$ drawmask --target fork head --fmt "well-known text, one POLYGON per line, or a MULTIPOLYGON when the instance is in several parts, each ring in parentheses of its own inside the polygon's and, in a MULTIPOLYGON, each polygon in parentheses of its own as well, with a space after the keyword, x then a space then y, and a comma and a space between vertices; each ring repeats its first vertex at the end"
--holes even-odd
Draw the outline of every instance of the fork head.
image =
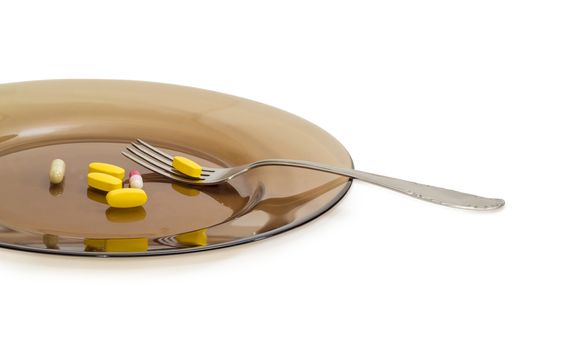
POLYGON ((168 178, 174 181, 191 185, 216 185, 228 181, 234 176, 240 173, 240 167, 236 168, 217 168, 203 167, 201 173, 200 177, 196 178, 188 176, 174 169, 172 165, 173 156, 139 139, 135 142, 131 142, 131 146, 127 147, 127 152, 121 152, 125 157, 150 170, 153 172, 168 178))

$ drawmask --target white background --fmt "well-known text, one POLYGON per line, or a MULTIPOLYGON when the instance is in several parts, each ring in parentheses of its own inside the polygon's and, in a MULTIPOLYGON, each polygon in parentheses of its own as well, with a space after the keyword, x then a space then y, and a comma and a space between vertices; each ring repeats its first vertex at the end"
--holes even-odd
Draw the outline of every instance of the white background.
POLYGON ((254 99, 293 112, 328 130, 350 150, 357 168, 482 195, 506 198, 506 209, 492 213, 477 213, 440 207, 362 183, 355 183, 344 201, 326 215, 294 231, 255 244, 195 255, 137 259, 94 259, 47 256, 0 249, 0 348, 5 349, 190 349, 194 348, 263 349, 578 349, 580 345, 580 273, 578 127, 574 126, 580 112, 580 13, 577 1, 241 1, 54 1, 1 1, 0 6, 0 83, 55 78, 104 78, 146 80, 195 86, 254 99))

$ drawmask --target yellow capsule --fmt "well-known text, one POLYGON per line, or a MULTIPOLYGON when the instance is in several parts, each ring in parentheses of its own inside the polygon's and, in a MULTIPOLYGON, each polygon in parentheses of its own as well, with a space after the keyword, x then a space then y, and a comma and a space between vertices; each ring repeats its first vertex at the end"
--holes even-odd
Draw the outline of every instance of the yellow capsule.
POLYGON ((175 156, 172 163, 173 167, 179 171, 189 176, 194 177, 200 177, 201 175, 202 167, 195 162, 187 158, 179 156, 175 156))
POLYGON ((49 178, 51 183, 54 184, 58 184, 62 183, 63 179, 64 179, 66 167, 65 162, 61 159, 56 159, 51 162, 51 164, 49 172, 49 178))
POLYGON ((122 181, 118 178, 108 174, 100 173, 89 173, 87 176, 87 181, 89 186, 96 189, 107 192, 118 189, 122 188, 122 181))
POLYGON ((148 250, 148 238, 130 238, 128 239, 85 239, 84 242, 87 251, 95 251, 118 252, 143 252, 148 250))
POLYGON ((114 165, 105 163, 94 162, 89 164, 88 169, 88 173, 104 173, 115 177, 121 180, 123 180, 125 176, 125 169, 114 165))
POLYGON ((131 208, 140 206, 144 205, 147 201, 147 197, 146 193, 142 189, 132 188, 121 188, 109 192, 106 196, 107 202, 111 207, 118 208, 131 208))
POLYGON ((178 242, 184 245, 191 246, 203 246, 207 245, 207 238, 206 229, 202 229, 194 231, 180 234, 175 237, 178 242))

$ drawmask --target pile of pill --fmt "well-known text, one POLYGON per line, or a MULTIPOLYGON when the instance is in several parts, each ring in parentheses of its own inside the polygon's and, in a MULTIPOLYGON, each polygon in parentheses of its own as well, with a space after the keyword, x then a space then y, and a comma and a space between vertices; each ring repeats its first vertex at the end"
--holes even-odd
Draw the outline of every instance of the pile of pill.
MULTIPOLYGON (((125 177, 125 169, 111 164, 98 162, 94 162, 89 164, 88 168, 87 181, 89 187, 100 191, 107 192, 106 199, 107 204, 114 208, 133 208, 141 206, 147 202, 148 198, 146 193, 143 189, 143 180, 138 170, 132 170, 128 180, 129 188, 124 188, 123 184, 125 177)), ((56 159, 51 162, 49 173, 49 180, 52 185, 59 185, 64 181, 66 166, 64 161, 60 159, 56 159)))
POLYGON ((129 208, 138 207, 144 205, 148 199, 144 190, 142 190, 143 184, 143 180, 138 171, 132 171, 129 181, 131 188, 123 188, 123 181, 125 177, 125 169, 111 164, 94 162, 89 164, 88 170, 87 181, 89 186, 98 190, 108 192, 106 196, 106 200, 109 206, 116 208, 129 208))
MULTIPOLYGON (((128 180, 125 182, 125 169, 109 163, 93 162, 88 165, 87 181, 89 188, 106 193, 105 199, 110 208, 107 212, 107 217, 112 216, 116 209, 111 208, 132 208, 145 212, 141 207, 148 201, 147 193, 142 189, 144 185, 142 176, 139 171, 135 170, 130 171, 128 180), (123 187, 123 183, 127 183, 129 187, 123 187)), ((148 238, 131 238, 129 239, 85 239, 84 243, 88 251, 127 252, 140 252, 148 250, 148 238)), ((183 233, 175 236, 177 243, 188 246, 207 246, 207 239, 206 228, 195 231, 183 233)), ((51 163, 49 171, 49 177, 51 188, 58 187, 62 188, 61 184, 64 180, 66 167, 65 162, 61 159, 54 159, 51 163)), ((173 166, 178 170, 190 176, 199 177, 201 173, 201 167, 194 162, 184 157, 174 157, 173 166)), ((190 196, 194 196, 200 193, 195 189, 189 188, 172 183, 173 188, 180 193, 190 196)), ((45 235, 43 239, 47 247, 58 248, 58 236, 45 235)), ((105 203, 101 198, 96 201, 105 203)))

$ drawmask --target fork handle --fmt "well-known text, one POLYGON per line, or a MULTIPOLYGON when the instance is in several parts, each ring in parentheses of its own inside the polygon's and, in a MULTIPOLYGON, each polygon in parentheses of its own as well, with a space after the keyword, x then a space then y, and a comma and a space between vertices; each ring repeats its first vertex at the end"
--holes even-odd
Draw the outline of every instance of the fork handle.
POLYGON ((499 208, 505 204, 505 200, 499 199, 487 198, 443 188, 418 183, 361 171, 312 162, 282 159, 268 159, 255 162, 250 165, 250 168, 265 166, 285 166, 298 167, 321 171, 349 177, 377 185, 411 196, 415 198, 450 207, 475 210, 491 210, 499 208))

